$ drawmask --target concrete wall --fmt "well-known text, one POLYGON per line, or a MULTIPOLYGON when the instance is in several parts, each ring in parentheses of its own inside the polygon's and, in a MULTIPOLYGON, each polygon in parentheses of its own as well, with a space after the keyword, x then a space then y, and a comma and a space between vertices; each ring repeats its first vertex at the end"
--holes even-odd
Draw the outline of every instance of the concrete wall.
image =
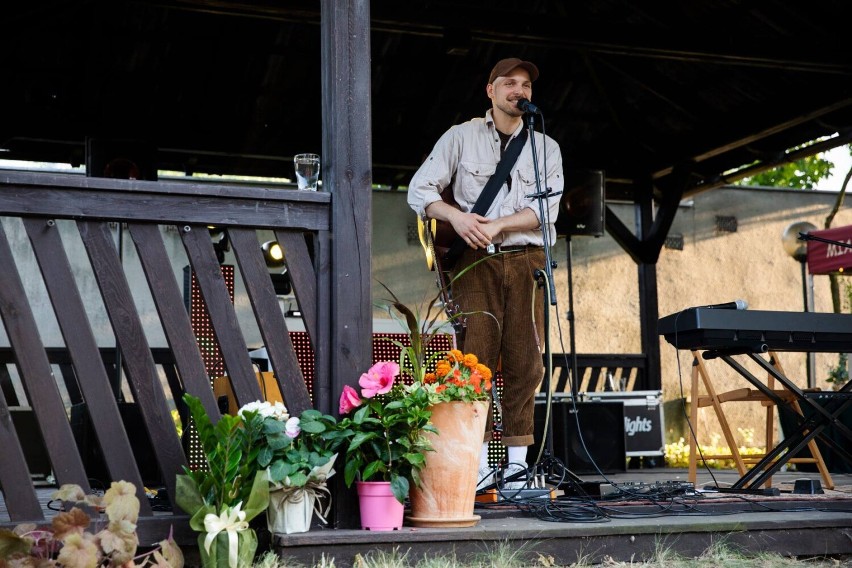
MULTIPOLYGON (((661 317, 689 307, 745 299, 752 310, 803 311, 803 294, 800 264, 787 255, 782 246, 782 233, 793 222, 808 221, 821 228, 836 198, 835 193, 730 187, 701 194, 681 205, 669 234, 683 234, 683 250, 663 249, 658 265, 659 313, 661 317), (720 232, 716 226, 716 216, 736 217, 736 232, 720 232)), ((599 238, 576 236, 571 240, 577 353, 640 353, 638 279, 636 263, 607 235, 599 238)), ((373 274, 410 305, 420 303, 436 290, 433 274, 426 270, 421 247, 408 236, 416 218, 405 202, 405 193, 375 192, 374 197, 373 274)), ((558 303, 551 313, 551 342, 553 352, 569 352, 567 242, 560 237, 552 255, 559 265, 554 273, 558 303)), ((689 352, 678 352, 660 337, 663 396, 666 401, 688 396, 691 366, 689 352)), ((738 428, 754 430, 754 444, 763 444, 762 408, 756 403, 731 403, 728 415, 735 433, 738 428)), ((708 362, 717 390, 749 386, 718 361, 708 362)), ((780 355, 785 371, 801 386, 806 386, 806 355, 789 353, 780 355)), ((814 276, 815 311, 832 312, 828 276, 814 276)), ((837 356, 818 354, 816 360, 817 385, 829 389, 824 379, 837 356)), ((711 411, 702 409, 700 431, 709 435, 701 441, 710 443, 712 434, 720 432, 711 411)), ((611 208, 628 227, 635 226, 633 205, 609 204, 611 208)), ((845 205, 834 221, 834 227, 852 224, 852 209, 845 205)), ((377 285, 372 292, 376 300, 385 296, 377 285)))

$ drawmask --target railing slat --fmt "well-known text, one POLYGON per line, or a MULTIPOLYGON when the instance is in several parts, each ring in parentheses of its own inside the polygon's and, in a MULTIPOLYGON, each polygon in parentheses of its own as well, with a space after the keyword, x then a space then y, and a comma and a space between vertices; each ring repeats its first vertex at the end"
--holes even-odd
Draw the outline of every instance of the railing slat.
POLYGON ((42 342, 34 316, 23 286, 5 231, 0 223, 0 279, 0 311, 11 346, 14 350, 19 371, 23 379, 26 394, 33 409, 58 483, 76 483, 88 492, 90 486, 73 436, 64 405, 42 342))
POLYGON ((317 277, 308 250, 304 233, 295 231, 289 231, 277 230, 275 235, 284 252, 288 271, 290 275, 294 291, 311 344, 316 348, 317 334, 317 277))
POLYGON ((29 218, 22 221, 31 242, 64 339, 76 373, 77 383, 82 394, 105 461, 113 480, 124 480, 134 483, 142 506, 141 512, 145 515, 153 514, 145 496, 141 475, 135 461, 127 434, 105 369, 101 361, 100 353, 72 272, 70 264, 64 250, 58 228, 55 224, 44 219, 29 218))
POLYGON ((129 180, 88 178, 65 174, 24 174, 13 172, 0 172, 0 185, 4 185, 3 210, 5 215, 35 216, 49 216, 55 218, 94 219, 152 222, 163 224, 206 224, 215 218, 217 226, 250 226, 268 228, 292 227, 307 230, 325 230, 329 229, 328 208, 329 195, 322 192, 304 192, 237 187, 222 185, 185 184, 129 180))
POLYGON ((192 268, 194 272, 211 321, 237 402, 241 405, 263 398, 252 365, 245 340, 240 329, 239 323, 207 230, 204 226, 196 226, 180 232, 192 268))
POLYGON ((130 223, 128 227, 137 250, 168 342, 173 354, 185 391, 199 398, 208 414, 215 423, 219 419, 220 413, 212 392, 210 381, 189 319, 177 280, 174 275, 160 232, 156 225, 138 224, 130 223))
POLYGON ((292 415, 298 415, 304 410, 312 407, 310 396, 282 313, 254 230, 240 229, 229 229, 228 232, 234 251, 258 325, 274 369, 276 378, 289 411, 292 415))
MULTIPOLYGON (((164 393, 161 387, 155 363, 111 234, 106 223, 79 221, 78 228, 95 274, 104 304, 122 353, 122 360, 135 401, 141 411, 161 471, 165 473, 164 480, 171 502, 174 507, 176 477, 170 474, 178 471, 187 464, 164 393)), ((100 418, 92 413, 91 418, 94 423, 100 418)))
POLYGON ((3 456, 0 460, 0 485, 3 489, 3 494, 11 521, 15 522, 26 521, 41 521, 45 519, 33 485, 29 473, 24 453, 17 436, 5 398, 0 394, 0 446, 3 456))

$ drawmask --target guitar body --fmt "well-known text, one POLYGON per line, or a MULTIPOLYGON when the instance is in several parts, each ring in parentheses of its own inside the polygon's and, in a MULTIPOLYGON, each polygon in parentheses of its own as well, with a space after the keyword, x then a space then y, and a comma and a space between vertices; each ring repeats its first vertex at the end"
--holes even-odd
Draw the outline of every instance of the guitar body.
MULTIPOLYGON (((427 265, 430 270, 436 270, 436 266, 441 266, 444 272, 449 272, 453 267, 441 262, 452 245, 457 240, 458 236, 449 222, 429 218, 425 216, 418 219, 418 232, 427 257, 427 265)), ((440 194, 444 202, 460 210, 451 190, 446 190, 440 194)))
MULTIPOLYGON (((423 215, 418 218, 418 235, 426 257, 427 267, 432 271, 436 272, 436 280, 447 316, 451 320, 458 339, 462 339, 466 322, 457 303, 453 300, 451 290, 452 276, 450 272, 453 268, 442 261, 449 250, 458 237, 449 222, 432 219, 423 215)), ((446 191, 442 193, 443 200, 454 207, 459 207, 453 198, 452 191, 446 191)))

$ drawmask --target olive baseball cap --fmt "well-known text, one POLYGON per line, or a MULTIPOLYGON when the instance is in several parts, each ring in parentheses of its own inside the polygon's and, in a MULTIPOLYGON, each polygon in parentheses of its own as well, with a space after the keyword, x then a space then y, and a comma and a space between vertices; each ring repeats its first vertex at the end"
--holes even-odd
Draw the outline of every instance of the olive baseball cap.
POLYGON ((498 77, 507 75, 512 70, 518 67, 525 69, 529 73, 531 81, 535 81, 539 76, 539 72, 537 66, 531 62, 522 60, 518 58, 509 58, 498 61, 497 63, 491 71, 488 82, 490 84, 494 82, 498 77))

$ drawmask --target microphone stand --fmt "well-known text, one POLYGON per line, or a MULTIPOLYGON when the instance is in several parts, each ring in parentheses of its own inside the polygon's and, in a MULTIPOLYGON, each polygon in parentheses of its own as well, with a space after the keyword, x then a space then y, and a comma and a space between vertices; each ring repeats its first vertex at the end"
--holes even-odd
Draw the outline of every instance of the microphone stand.
MULTIPOLYGON (((548 217, 545 205, 547 198, 561 193, 552 191, 548 188, 542 188, 541 179, 535 142, 535 132, 534 127, 535 113, 526 113, 528 133, 532 154, 536 192, 525 196, 537 200, 538 206, 541 232, 545 255, 545 267, 535 270, 534 274, 539 283, 543 287, 542 279, 546 279, 548 287, 550 306, 545 305, 544 314, 544 328, 545 358, 548 370, 552 369, 552 361, 550 337, 550 307, 557 304, 553 270, 555 263, 552 259, 550 230, 547 221, 548 217)), ((544 379, 544 385, 546 392, 545 454, 543 462, 548 462, 553 455, 552 393, 550 382, 551 374, 547 372, 544 379)), ((581 479, 568 469, 568 464, 564 464, 566 476, 575 482, 581 482, 581 479)))

